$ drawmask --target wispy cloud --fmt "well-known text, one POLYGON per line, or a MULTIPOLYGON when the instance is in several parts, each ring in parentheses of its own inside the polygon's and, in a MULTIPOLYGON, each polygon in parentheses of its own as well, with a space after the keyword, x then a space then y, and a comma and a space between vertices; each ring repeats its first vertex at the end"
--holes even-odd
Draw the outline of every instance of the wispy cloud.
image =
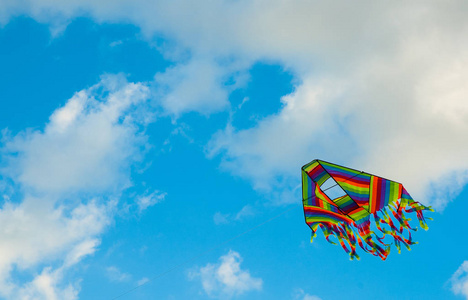
POLYGON ((152 193, 141 195, 137 197, 136 201, 135 201, 137 206, 140 213, 150 207, 162 201, 166 198, 167 194, 167 193, 162 192, 158 191, 153 191, 152 193))
POLYGON ((123 272, 118 268, 115 266, 111 266, 106 268, 106 274, 108 278, 112 281, 121 282, 128 281, 130 280, 132 276, 130 274, 123 272))
POLYGON ((137 285, 139 286, 144 284, 150 281, 150 279, 146 277, 145 277, 141 278, 141 279, 137 281, 137 285))
POLYGON ((213 215, 213 220, 217 225, 230 223, 234 221, 240 221, 244 219, 255 215, 255 211, 253 207, 250 205, 245 205, 240 211, 234 214, 224 214, 220 212, 216 212, 214 216, 213 215))
POLYGON ((302 289, 295 289, 293 293, 293 299, 298 300, 321 300, 321 298, 315 295, 311 295, 307 293, 302 289))
POLYGON ((200 279, 204 292, 211 297, 221 299, 228 299, 245 293, 249 291, 256 290, 258 291, 262 289, 263 283, 262 278, 256 278, 251 276, 249 270, 242 270, 240 265, 242 261, 242 258, 238 252, 230 250, 227 254, 219 258, 219 263, 207 265, 189 273, 189 279, 200 279))
POLYGON ((464 261, 462 264, 452 276, 450 281, 452 290, 454 294, 464 296, 467 300, 468 298, 468 261, 464 261))

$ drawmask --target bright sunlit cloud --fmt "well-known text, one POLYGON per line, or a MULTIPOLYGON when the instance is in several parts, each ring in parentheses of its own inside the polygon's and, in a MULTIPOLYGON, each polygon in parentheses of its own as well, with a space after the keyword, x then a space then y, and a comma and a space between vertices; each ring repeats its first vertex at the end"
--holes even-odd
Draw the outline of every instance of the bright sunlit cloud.
MULTIPOLYGON (((229 129, 216 135, 211 143, 213 155, 225 151, 223 157, 230 163, 225 167, 235 174, 251 179, 254 186, 268 189, 264 181, 264 174, 284 180, 282 187, 271 181, 278 189, 290 189, 293 170, 315 157, 365 167, 384 176, 404 181, 413 194, 441 209, 459 193, 468 180, 468 145, 464 134, 468 127, 468 103, 465 99, 467 88, 468 43, 465 38, 468 32, 468 23, 460 13, 465 7, 463 0, 444 5, 428 1, 352 4, 346 2, 322 3, 271 1, 220 1, 194 4, 190 1, 121 1, 110 9, 107 1, 81 1, 53 2, 41 0, 3 3, 2 21, 6 22, 13 16, 24 13, 44 22, 54 24, 87 13, 100 22, 126 21, 141 27, 149 41, 160 33, 168 36, 173 46, 162 48, 175 64, 155 77, 155 91, 157 100, 168 113, 177 116, 186 112, 195 111, 205 114, 228 109, 230 88, 225 84, 236 74, 244 72, 255 62, 264 60, 279 62, 294 73, 298 82, 294 93, 283 97, 284 107, 277 115, 269 116, 250 129, 243 130, 229 129)), ((64 127, 79 107, 77 103, 58 118, 64 127)), ((242 86, 242 79, 236 86, 242 86)))

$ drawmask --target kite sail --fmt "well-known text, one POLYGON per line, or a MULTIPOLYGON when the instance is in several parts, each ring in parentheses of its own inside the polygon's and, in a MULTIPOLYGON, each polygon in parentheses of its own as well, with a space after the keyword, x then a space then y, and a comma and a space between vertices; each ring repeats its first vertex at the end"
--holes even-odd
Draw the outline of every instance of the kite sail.
POLYGON ((412 240, 411 231, 416 231, 418 227, 411 227, 408 219, 404 214, 415 212, 422 228, 428 229, 423 212, 425 210, 433 211, 431 207, 427 207, 413 200, 402 184, 367 173, 320 160, 314 160, 302 167, 302 180, 303 202, 305 221, 312 231, 311 242, 316 235, 317 228, 321 227, 327 241, 334 244, 330 239, 331 234, 335 236, 345 251, 350 254, 350 259, 359 258, 356 252, 357 244, 365 251, 385 260, 390 252, 390 245, 384 239, 387 235, 391 237, 400 254, 402 244, 410 250, 410 245, 417 244, 412 240), (335 196, 331 196, 331 192, 325 193, 335 186, 335 196), (336 196, 337 188, 340 195, 336 196), (377 228, 376 233, 371 229, 377 228), (330 183, 334 184, 327 188, 330 183))

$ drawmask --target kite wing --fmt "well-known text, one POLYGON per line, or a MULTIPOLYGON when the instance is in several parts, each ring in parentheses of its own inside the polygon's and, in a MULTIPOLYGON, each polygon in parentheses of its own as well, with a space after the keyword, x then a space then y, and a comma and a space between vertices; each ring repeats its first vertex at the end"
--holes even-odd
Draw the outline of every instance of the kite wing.
POLYGON ((320 160, 314 160, 302 167, 302 180, 303 202, 305 221, 312 231, 312 240, 316 235, 317 228, 321 227, 326 238, 330 243, 335 244, 330 238, 331 234, 336 237, 345 251, 350 254, 350 259, 359 258, 356 252, 356 243, 364 250, 385 260, 390 252, 390 246, 382 240, 388 235, 393 237, 394 243, 400 253, 402 243, 410 250, 410 245, 417 243, 412 241, 411 232, 418 228, 412 228, 409 223, 410 219, 406 218, 405 213, 415 212, 422 228, 428 229, 423 213, 424 210, 433 210, 413 200, 402 184, 367 173, 320 160), (325 188, 321 188, 327 180, 330 180, 342 189, 343 195, 335 198, 327 196, 325 188), (380 231, 381 237, 371 230, 371 222, 380 231), (393 214, 394 220, 389 216, 393 214), (407 232, 407 238, 403 232, 407 232))

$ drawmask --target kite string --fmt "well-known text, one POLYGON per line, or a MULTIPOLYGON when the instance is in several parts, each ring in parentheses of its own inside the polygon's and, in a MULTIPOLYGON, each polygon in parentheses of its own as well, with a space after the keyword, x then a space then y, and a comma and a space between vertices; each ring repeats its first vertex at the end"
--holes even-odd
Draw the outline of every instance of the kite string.
POLYGON ((194 256, 172 267, 156 275, 145 282, 138 285, 134 287, 111 299, 114 300, 122 297, 145 285, 150 282, 157 279, 162 277, 171 272, 209 253, 234 240, 268 223, 297 207, 294 206, 280 213, 261 223, 256 225, 237 235, 214 246, 197 255, 194 256))

